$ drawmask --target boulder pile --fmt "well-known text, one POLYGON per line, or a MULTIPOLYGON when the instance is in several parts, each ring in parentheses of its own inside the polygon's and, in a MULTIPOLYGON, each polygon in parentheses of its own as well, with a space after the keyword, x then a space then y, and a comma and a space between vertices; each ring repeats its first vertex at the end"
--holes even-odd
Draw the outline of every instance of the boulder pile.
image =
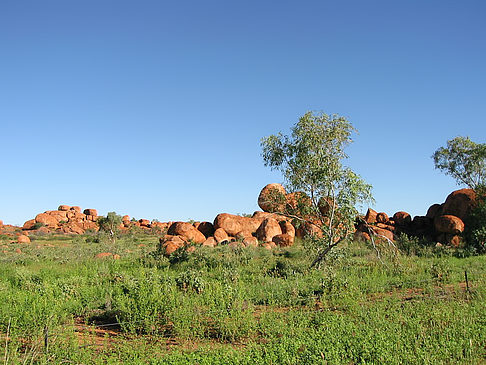
POLYGON ((442 204, 434 204, 428 208, 426 215, 411 217, 407 212, 397 212, 391 218, 385 213, 379 213, 369 208, 366 215, 363 219, 365 223, 358 223, 355 237, 368 240, 370 239, 369 233, 369 228, 373 230, 379 237, 385 237, 393 241, 400 233, 404 233, 410 236, 426 238, 429 241, 457 247, 461 246, 462 242, 461 234, 465 231, 465 223, 472 209, 475 207, 477 199, 476 193, 471 189, 460 189, 451 193, 442 204))
MULTIPOLYGON (((212 247, 224 244, 235 246, 262 246, 266 248, 292 246, 296 237, 303 237, 308 234, 322 235, 322 231, 318 227, 322 222, 322 217, 306 216, 304 224, 292 219, 294 212, 311 205, 310 198, 301 192, 288 193, 281 184, 268 184, 261 191, 258 198, 258 204, 263 211, 257 211, 251 216, 242 216, 225 213, 218 214, 212 222, 161 222, 144 219, 135 220, 126 215, 122 219, 120 230, 138 229, 164 233, 160 239, 160 248, 168 255, 181 247, 196 244, 212 247)), ((412 216, 406 212, 400 211, 390 216, 383 212, 377 212, 370 208, 364 217, 357 218, 355 237, 359 239, 370 240, 371 235, 394 241, 401 233, 456 247, 462 244, 461 234, 465 231, 465 223, 477 200, 476 193, 471 189, 461 189, 451 193, 443 204, 432 204, 424 216, 412 216)), ((57 210, 40 213, 33 219, 26 221, 21 229, 13 226, 4 226, 0 220, 0 233, 12 235, 16 232, 25 236, 17 240, 27 242, 29 233, 55 233, 82 234, 89 230, 99 231, 97 209, 82 209, 77 206, 60 205, 57 210)), ((318 208, 324 216, 337 206, 330 197, 319 201, 318 208)))
POLYGON ((53 232, 62 233, 83 234, 88 230, 97 231, 99 228, 96 222, 98 215, 96 209, 86 209, 82 212, 80 206, 75 206, 59 205, 58 210, 46 211, 37 215, 34 219, 29 220, 25 222, 22 228, 25 231, 34 231, 48 233, 53 232))
POLYGON ((225 213, 218 214, 213 222, 196 222, 192 224, 187 222, 173 222, 169 227, 166 235, 160 238, 160 247, 167 256, 181 247, 186 246, 190 243, 200 244, 204 246, 214 247, 218 245, 228 244, 234 246, 240 245, 246 247, 250 246, 255 247, 261 244, 263 247, 271 249, 277 246, 289 246, 293 245, 295 236, 295 230, 289 219, 279 215, 261 211, 257 211, 250 217, 246 217, 225 213))
MULTIPOLYGON (((78 234, 83 234, 87 231, 92 231, 97 232, 99 228, 97 221, 99 217, 96 209, 86 209, 82 212, 79 206, 60 205, 57 210, 47 211, 39 214, 33 219, 26 221, 21 229, 25 232, 38 233, 55 233, 78 234)), ((161 232, 168 228, 171 222, 165 223, 143 219, 136 220, 131 218, 127 215, 122 217, 122 222, 119 227, 123 232, 133 227, 137 227, 142 230, 150 230, 155 229, 161 232)))

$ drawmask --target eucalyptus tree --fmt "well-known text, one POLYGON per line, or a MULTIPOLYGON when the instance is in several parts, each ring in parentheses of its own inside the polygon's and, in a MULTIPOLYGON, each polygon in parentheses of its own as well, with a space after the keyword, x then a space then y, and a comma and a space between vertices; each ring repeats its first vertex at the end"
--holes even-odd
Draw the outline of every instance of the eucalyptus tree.
POLYGON ((435 151, 432 157, 434 161, 435 168, 440 170, 446 174, 452 176, 459 185, 465 185, 470 188, 476 190, 486 185, 486 143, 476 143, 471 141, 469 137, 458 136, 448 141, 446 147, 441 147, 435 151))
POLYGON ((109 238, 112 243, 116 243, 117 236, 120 230, 120 226, 122 222, 122 217, 114 212, 109 212, 106 217, 99 217, 97 221, 100 228, 100 231, 108 233, 109 238))
MULTIPOLYGON (((342 164, 348 157, 345 151, 346 147, 352 143, 352 134, 357 131, 348 120, 342 116, 320 113, 306 112, 291 129, 291 133, 287 136, 281 133, 265 137, 261 140, 262 154, 265 165, 282 173, 285 186, 294 198, 294 204, 287 204, 287 210, 278 213, 290 216, 300 222, 315 227, 311 231, 318 243, 318 252, 312 266, 319 264, 331 249, 348 238, 354 231, 354 224, 358 214, 357 205, 373 200, 371 192, 372 187, 350 168, 342 164)), ((274 197, 281 201, 282 197, 274 197)))

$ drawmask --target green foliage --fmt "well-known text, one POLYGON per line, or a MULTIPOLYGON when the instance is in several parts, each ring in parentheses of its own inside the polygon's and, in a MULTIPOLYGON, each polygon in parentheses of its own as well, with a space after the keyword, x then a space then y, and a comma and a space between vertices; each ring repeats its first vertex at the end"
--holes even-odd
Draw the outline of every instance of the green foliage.
POLYGON ((466 228, 464 233, 467 245, 482 253, 486 251, 486 193, 484 188, 480 188, 478 191, 477 205, 471 211, 466 223, 465 228, 466 228))
POLYGON ((110 240, 114 243, 120 230, 120 226, 122 222, 122 217, 114 212, 109 212, 106 217, 99 217, 97 221, 101 232, 106 232, 109 236, 110 240))
POLYGON ((40 222, 36 222, 33 227, 34 230, 47 226, 45 224, 40 222))
POLYGON ((446 142, 448 146, 439 148, 432 156, 436 168, 453 177, 458 184, 463 184, 473 189, 486 185, 486 144, 482 143, 476 143, 471 141, 469 137, 462 137, 460 136, 446 142))
POLYGON ((201 293, 204 289, 204 282, 201 277, 199 273, 193 270, 188 270, 179 274, 175 279, 178 288, 184 291, 193 290, 197 293, 201 293))
POLYGON ((486 339, 486 269, 483 256, 473 256, 460 259, 452 255, 432 256, 398 256, 400 271, 378 262, 372 248, 357 242, 350 242, 332 251, 326 258, 328 265, 321 270, 308 270, 312 258, 299 240, 290 248, 271 251, 259 248, 236 251, 226 246, 213 248, 199 247, 176 265, 170 265, 167 258, 163 265, 154 265, 157 237, 143 234, 135 240, 121 235, 115 246, 104 242, 89 242, 82 236, 76 242, 69 236, 39 236, 36 245, 26 245, 21 255, 15 252, 16 245, 4 245, 0 261, 0 333, 4 362, 9 364, 30 363, 117 364, 121 363, 176 364, 192 363, 207 364, 385 364, 484 363, 486 339), (107 251, 121 253, 121 260, 101 260, 94 258, 96 253, 107 251), (45 326, 49 328, 49 352, 43 346, 45 326), (468 272, 470 292, 464 289, 464 271, 468 272))
POLYGON ((299 192, 297 205, 291 213, 301 219, 306 220, 310 217, 318 217, 322 229, 326 236, 321 242, 320 247, 326 252, 338 242, 342 241, 353 231, 354 221, 357 214, 357 205, 372 200, 371 185, 365 183, 363 179, 343 163, 347 156, 344 149, 352 142, 351 135, 355 130, 351 123, 343 117, 335 115, 329 116, 323 113, 315 114, 308 112, 302 116, 299 120, 291 129, 291 134, 287 136, 280 133, 263 138, 261 142, 264 164, 272 169, 280 171, 284 178, 288 189, 293 192, 299 192))

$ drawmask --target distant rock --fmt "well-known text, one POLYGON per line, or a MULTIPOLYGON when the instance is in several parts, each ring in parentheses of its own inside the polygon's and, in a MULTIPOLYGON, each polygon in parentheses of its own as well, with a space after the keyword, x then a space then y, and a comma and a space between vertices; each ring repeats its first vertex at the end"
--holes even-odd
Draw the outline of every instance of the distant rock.
POLYGON ((17 239, 17 242, 20 243, 24 244, 29 243, 31 242, 30 238, 26 235, 19 235, 17 239))

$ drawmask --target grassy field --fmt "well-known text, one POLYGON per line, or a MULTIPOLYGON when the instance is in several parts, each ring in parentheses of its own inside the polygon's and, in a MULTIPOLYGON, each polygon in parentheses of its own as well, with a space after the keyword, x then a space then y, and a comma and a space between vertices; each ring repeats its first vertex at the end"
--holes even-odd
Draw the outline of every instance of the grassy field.
POLYGON ((392 250, 382 249, 380 261, 374 249, 363 243, 353 242, 333 251, 320 269, 308 269, 314 254, 306 242, 298 242, 295 247, 270 251, 263 249, 220 247, 214 249, 202 247, 191 253, 181 252, 167 259, 157 254, 157 236, 139 234, 124 237, 113 244, 93 236, 35 236, 29 245, 11 244, 8 237, 0 237, 0 355, 5 364, 29 363, 80 364, 117 363, 170 364, 427 364, 447 363, 486 364, 486 257, 443 249, 427 249, 410 250, 410 242, 401 243, 409 253, 393 254, 392 250), (95 258, 96 254, 107 251, 121 256, 119 260, 95 258), (468 276, 469 291, 465 282, 465 270, 468 276))

